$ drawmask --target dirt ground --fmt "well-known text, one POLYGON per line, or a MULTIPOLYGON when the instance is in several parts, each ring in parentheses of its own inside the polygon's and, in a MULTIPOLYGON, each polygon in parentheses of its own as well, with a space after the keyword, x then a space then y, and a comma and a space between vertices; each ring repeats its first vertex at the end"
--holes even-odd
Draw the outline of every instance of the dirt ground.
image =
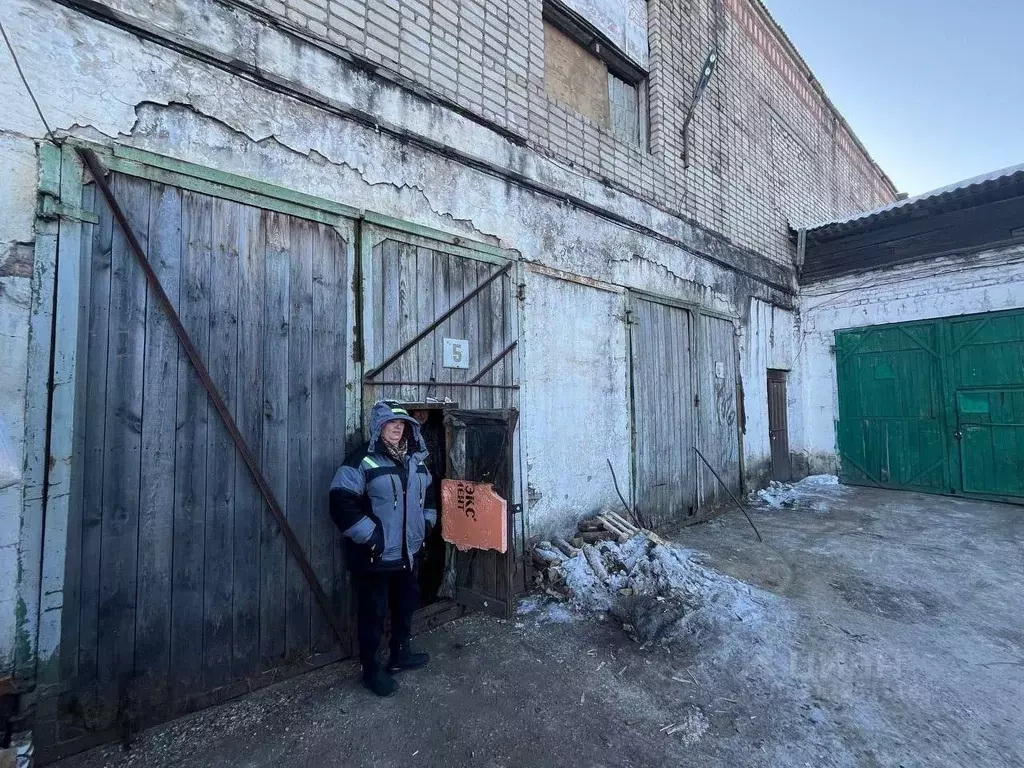
POLYGON ((249 766, 253 768, 297 766, 638 766, 693 764, 712 766, 1024 766, 1024 508, 833 486, 816 489, 792 508, 764 509, 752 513, 767 543, 759 544, 738 512, 673 534, 680 545, 704 553, 704 563, 762 589, 764 614, 738 644, 727 637, 646 649, 627 639, 614 621, 578 615, 561 606, 536 606, 509 624, 477 615, 420 638, 434 658, 428 669, 403 675, 398 696, 382 701, 358 688, 353 664, 336 665, 148 731, 126 752, 112 745, 58 763, 63 768, 111 766, 249 766))

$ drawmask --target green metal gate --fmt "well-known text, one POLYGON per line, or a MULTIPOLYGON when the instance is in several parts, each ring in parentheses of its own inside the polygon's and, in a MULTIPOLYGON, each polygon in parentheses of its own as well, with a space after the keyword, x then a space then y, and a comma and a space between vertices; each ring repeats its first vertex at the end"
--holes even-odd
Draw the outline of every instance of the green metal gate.
POLYGON ((938 493, 960 494, 1017 501, 1024 500, 1024 310, 836 331, 836 345, 839 403, 837 433, 844 483, 938 493))

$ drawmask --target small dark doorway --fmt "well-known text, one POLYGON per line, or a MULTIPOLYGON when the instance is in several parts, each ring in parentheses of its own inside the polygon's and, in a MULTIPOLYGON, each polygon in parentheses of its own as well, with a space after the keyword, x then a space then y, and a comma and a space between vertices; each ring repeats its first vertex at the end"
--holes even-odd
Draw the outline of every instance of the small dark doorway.
POLYGON ((788 436, 787 387, 787 372, 780 370, 769 370, 767 379, 769 428, 772 480, 787 482, 792 479, 788 436))

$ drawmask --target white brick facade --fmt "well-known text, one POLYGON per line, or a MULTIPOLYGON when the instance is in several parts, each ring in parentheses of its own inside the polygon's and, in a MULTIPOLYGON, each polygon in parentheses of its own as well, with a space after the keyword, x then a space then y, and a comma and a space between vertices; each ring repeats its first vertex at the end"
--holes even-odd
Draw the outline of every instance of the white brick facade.
POLYGON ((270 13, 281 14, 307 31, 408 78, 527 139, 531 147, 724 236, 737 245, 787 264, 793 259, 788 227, 884 205, 894 199, 895 190, 816 88, 811 74, 756 0, 728 0, 720 8, 720 63, 691 125, 689 167, 684 169, 681 127, 701 67, 715 40, 715 0, 649 1, 650 152, 617 140, 607 129, 548 97, 544 79, 543 0, 252 0, 270 13))

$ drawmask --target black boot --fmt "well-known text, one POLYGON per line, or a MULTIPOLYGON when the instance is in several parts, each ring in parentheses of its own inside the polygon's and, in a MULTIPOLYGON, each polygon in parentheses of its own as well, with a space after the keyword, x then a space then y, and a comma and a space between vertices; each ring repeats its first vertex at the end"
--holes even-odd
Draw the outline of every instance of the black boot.
POLYGON ((371 665, 364 665, 363 670, 363 685, 378 696, 385 697, 393 695, 397 690, 398 684, 390 674, 381 668, 380 664, 375 662, 371 665))
POLYGON ((389 672, 395 672, 421 668, 427 665, 430 659, 429 653, 423 652, 414 652, 411 647, 408 641, 392 649, 390 660, 387 668, 389 672))

